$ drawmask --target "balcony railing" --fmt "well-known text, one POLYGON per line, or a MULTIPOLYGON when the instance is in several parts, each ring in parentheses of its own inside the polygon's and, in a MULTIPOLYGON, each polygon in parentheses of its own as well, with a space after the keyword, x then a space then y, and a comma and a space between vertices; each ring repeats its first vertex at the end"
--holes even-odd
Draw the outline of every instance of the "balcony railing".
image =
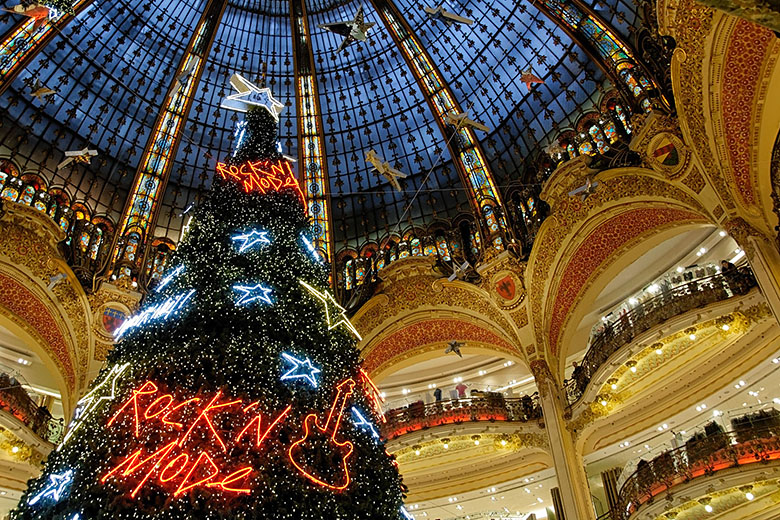
POLYGON ((25 425, 42 439, 53 444, 58 443, 62 435, 64 428, 62 419, 54 419, 45 407, 38 406, 25 389, 15 378, 5 373, 0 373, 0 409, 9 413, 25 425))
POLYGON ((780 459, 780 415, 774 409, 738 419, 732 420, 733 432, 724 432, 718 425, 708 433, 696 435, 687 441, 684 447, 662 453, 651 461, 641 461, 637 469, 626 481, 620 489, 617 505, 611 512, 611 520, 626 520, 643 504, 652 502, 657 495, 675 486, 701 476, 711 476, 717 471, 753 463, 765 463, 772 460, 780 459))
POLYGON ((384 437, 390 439, 420 430, 447 424, 459 424, 471 421, 494 421, 525 422, 541 418, 542 413, 537 394, 518 398, 505 398, 499 395, 484 397, 459 399, 426 404, 420 401, 401 408, 389 410, 385 415, 386 421, 380 426, 384 437))
POLYGON ((573 405, 582 397, 588 384, 593 376, 609 357, 640 334, 672 317, 682 314, 690 310, 735 296, 745 294, 757 284, 752 272, 747 266, 708 277, 697 279, 662 292, 657 296, 639 304, 613 322, 607 324, 601 332, 596 335, 581 363, 564 383, 569 405, 573 405))

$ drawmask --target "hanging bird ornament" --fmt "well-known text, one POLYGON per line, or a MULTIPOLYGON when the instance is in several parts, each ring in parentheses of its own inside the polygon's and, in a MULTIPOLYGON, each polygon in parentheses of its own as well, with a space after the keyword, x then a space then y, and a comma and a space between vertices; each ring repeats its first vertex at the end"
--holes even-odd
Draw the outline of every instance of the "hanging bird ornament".
POLYGON ((532 84, 538 83, 539 84, 544 84, 545 82, 540 78, 534 74, 532 69, 530 68, 521 72, 520 81, 526 84, 528 90, 531 91, 532 84))
POLYGON ((44 98, 53 94, 56 94, 57 91, 50 88, 44 85, 36 78, 31 89, 31 96, 38 99, 39 101, 44 102, 45 100, 44 98))
POLYGON ((448 344, 444 351, 445 355, 453 352, 457 354, 461 358, 463 357, 460 348, 466 345, 456 340, 451 340, 448 344))
POLYGON ((401 192, 402 190, 398 178, 402 179, 407 177, 407 175, 394 168, 386 161, 382 157, 377 155, 375 150, 371 149, 366 154, 365 158, 367 162, 373 165, 372 171, 374 171, 381 175, 388 181, 389 181, 396 191, 401 192))
POLYGON ((319 24, 318 27, 335 33, 344 37, 344 39, 340 45, 333 54, 338 53, 346 47, 356 42, 366 42, 368 31, 376 24, 372 23, 366 23, 364 20, 363 8, 362 4, 353 20, 329 23, 323 24, 319 24))

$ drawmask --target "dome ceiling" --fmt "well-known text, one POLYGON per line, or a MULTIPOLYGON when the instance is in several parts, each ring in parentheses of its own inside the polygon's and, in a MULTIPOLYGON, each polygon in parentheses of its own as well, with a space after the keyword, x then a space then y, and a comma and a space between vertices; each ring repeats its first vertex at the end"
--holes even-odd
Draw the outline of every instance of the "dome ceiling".
MULTIPOLYGON (((14 151, 23 171, 41 171, 54 187, 65 185, 75 200, 86 200, 96 214, 105 214, 117 222, 163 102, 207 2, 200 0, 119 1, 92 3, 41 50, 2 95, 2 142, 14 151), (54 171, 64 151, 86 147, 96 148, 101 155, 91 165, 54 171), (58 92, 47 104, 31 98, 29 87, 35 79, 58 92)), ((413 72, 373 3, 364 2, 365 21, 375 23, 365 44, 352 44, 336 56, 341 37, 316 26, 323 23, 352 19, 361 4, 356 1, 305 0, 323 130, 336 250, 379 239, 395 228, 409 203, 413 202, 402 224, 426 224, 470 211, 468 194, 453 164, 442 131, 413 72), (401 183, 405 191, 398 193, 365 162, 365 153, 371 148, 409 176, 401 183), (430 169, 434 170, 417 198, 411 202, 430 169)), ((422 4, 412 0, 395 0, 394 4, 435 64, 456 102, 492 129, 488 134, 476 133, 498 189, 523 180, 524 165, 563 129, 573 127, 580 116, 595 106, 609 85, 601 69, 553 20, 528 1, 462 0, 445 5, 449 11, 475 19, 474 25, 446 27, 425 17, 422 4), (529 67, 545 82, 529 90, 519 77, 529 67)), ((185 220, 180 214, 208 189, 216 162, 229 156, 238 114, 218 108, 222 98, 231 93, 229 78, 235 71, 255 81, 265 72, 266 84, 287 107, 280 118, 280 143, 284 154, 298 157, 293 29, 288 1, 236 0, 227 2, 188 116, 181 129, 182 140, 176 151, 155 234, 177 240, 185 220)), ((619 33, 628 38, 636 21, 635 8, 619 0, 592 6, 619 33)), ((13 15, 0 15, 0 33, 4 34, 20 20, 13 15)))

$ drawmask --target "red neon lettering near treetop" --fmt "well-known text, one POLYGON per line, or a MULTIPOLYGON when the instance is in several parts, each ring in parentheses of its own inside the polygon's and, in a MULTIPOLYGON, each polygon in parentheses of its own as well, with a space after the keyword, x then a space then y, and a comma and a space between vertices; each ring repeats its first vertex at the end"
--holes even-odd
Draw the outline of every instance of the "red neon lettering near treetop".
POLYGON ((241 184, 246 193, 257 192, 263 194, 273 191, 279 191, 286 187, 295 190, 301 201, 305 203, 304 195, 295 176, 292 171, 289 162, 283 159, 274 161, 268 160, 247 161, 239 165, 232 165, 224 163, 217 163, 216 170, 223 179, 231 179, 241 184))

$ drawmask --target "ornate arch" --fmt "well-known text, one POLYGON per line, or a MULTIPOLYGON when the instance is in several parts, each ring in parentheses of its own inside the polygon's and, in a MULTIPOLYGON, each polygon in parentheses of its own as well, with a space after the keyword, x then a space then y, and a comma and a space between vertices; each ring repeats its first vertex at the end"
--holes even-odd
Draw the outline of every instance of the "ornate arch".
POLYGON ((528 265, 530 315, 533 321, 539 355, 551 357, 551 366, 560 366, 565 358, 560 347, 572 314, 580 311, 587 292, 591 294, 599 287, 604 287, 616 269, 621 269, 640 253, 632 247, 646 239, 659 241, 676 228, 705 225, 713 221, 699 202, 683 189, 657 178, 656 172, 639 168, 613 169, 596 174, 587 168, 587 158, 578 158, 559 168, 545 187, 541 197, 551 204, 551 214, 544 222, 536 239, 528 265), (569 196, 568 192, 583 183, 588 176, 600 182, 595 192, 584 200, 569 196))

